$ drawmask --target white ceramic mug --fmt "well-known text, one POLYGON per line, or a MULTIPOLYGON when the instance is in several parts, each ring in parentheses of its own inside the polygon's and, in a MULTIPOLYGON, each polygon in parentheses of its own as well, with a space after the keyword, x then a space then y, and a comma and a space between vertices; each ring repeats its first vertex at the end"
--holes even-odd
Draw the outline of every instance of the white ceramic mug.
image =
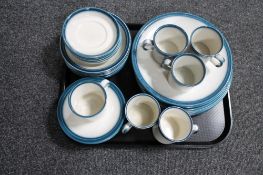
POLYGON ((188 37, 185 31, 181 28, 175 25, 171 24, 167 24, 160 27, 155 31, 153 38, 153 40, 148 39, 144 40, 142 46, 144 50, 152 50, 152 54, 154 59, 160 64, 162 63, 165 58, 172 58, 183 52, 187 48, 188 42, 188 37))
POLYGON ((174 88, 180 89, 183 90, 187 90, 196 85, 200 84, 203 80, 206 74, 206 68, 202 60, 197 55, 189 53, 184 53, 175 58, 173 61, 169 59, 165 59, 162 65, 162 67, 166 67, 169 71, 168 80, 169 84, 174 88))
POLYGON ((107 100, 107 96, 106 89, 107 89, 109 85, 109 81, 105 79, 99 83, 92 82, 80 83, 72 87, 71 91, 69 94, 68 102, 71 110, 74 114, 80 117, 87 118, 93 118, 97 116, 104 108, 106 104, 107 100))
POLYGON ((223 38, 219 31, 212 27, 206 26, 203 26, 196 28, 192 33, 190 38, 190 42, 193 50, 206 61, 210 61, 217 67, 221 67, 225 61, 225 58, 219 54, 223 47, 223 38))
POLYGON ((193 122, 189 114, 182 109, 177 107, 169 107, 162 112, 159 118, 159 123, 152 128, 153 135, 157 141, 163 144, 170 144, 187 140, 191 135, 191 134, 196 133, 199 129, 197 125, 193 124, 193 122))
POLYGON ((143 93, 134 96, 130 98, 128 102, 126 103, 125 112, 126 117, 128 121, 128 123, 127 123, 123 126, 122 133, 126 133, 133 127, 137 128, 138 129, 146 129, 151 127, 155 124, 158 119, 160 112, 160 106, 157 100, 153 97, 147 94, 143 93))

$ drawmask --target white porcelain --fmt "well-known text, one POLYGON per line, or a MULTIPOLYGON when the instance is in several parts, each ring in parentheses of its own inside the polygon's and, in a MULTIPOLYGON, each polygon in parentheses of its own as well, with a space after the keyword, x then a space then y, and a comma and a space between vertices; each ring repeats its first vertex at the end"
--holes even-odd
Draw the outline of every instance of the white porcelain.
POLYGON ((153 40, 147 39, 143 42, 143 48, 146 50, 151 50, 152 52, 152 56, 160 65, 166 57, 173 57, 177 55, 185 50, 188 44, 188 38, 185 32, 179 27, 175 25, 167 24, 169 25, 164 25, 158 28, 155 32, 153 38, 153 40))
POLYGON ((223 57, 218 54, 221 50, 223 46, 223 40, 221 35, 217 30, 212 27, 203 26, 196 29, 195 29, 191 35, 191 45, 196 53, 197 53, 204 58, 205 61, 211 61, 214 65, 218 67, 222 66, 225 61, 224 57, 223 57))
MULTIPOLYGON (((151 52, 143 50, 143 42, 147 39, 151 39, 158 28, 164 25, 171 24, 175 24, 180 27, 190 36, 193 31, 197 28, 201 26, 205 26, 206 24, 200 20, 191 17, 186 15, 177 15, 175 12, 175 15, 171 14, 157 20, 150 24, 143 32, 138 39, 138 47, 132 49, 133 58, 133 64, 136 69, 135 71, 137 76, 142 79, 141 81, 145 82, 151 89, 150 91, 154 90, 156 92, 166 98, 177 101, 184 102, 190 102, 203 99, 217 91, 226 78, 228 71, 228 65, 231 61, 228 56, 225 46, 221 49, 219 54, 224 57, 226 61, 221 67, 217 68, 210 62, 206 64, 207 72, 206 76, 201 83, 195 86, 185 93, 183 93, 172 87, 167 80, 167 71, 161 68, 159 64, 153 59, 151 52)), ((134 42, 137 43, 136 39, 134 42)))
POLYGON ((102 112, 103 108, 105 108, 105 106, 108 100, 106 91, 109 85, 109 81, 105 79, 99 83, 92 82, 82 83, 74 87, 71 91, 69 95, 69 106, 73 113, 80 117, 87 118, 91 118, 97 117, 100 112, 102 112))
POLYGON ((134 96, 130 98, 130 100, 126 103, 125 112, 126 117, 128 121, 124 126, 122 130, 122 133, 126 133, 133 127, 137 128, 138 129, 146 129, 154 125, 158 119, 160 111, 160 107, 158 101, 151 96, 147 94, 142 93, 134 96))
POLYGON ((198 126, 194 124, 193 123, 191 117, 183 110, 179 108, 174 107, 170 107, 170 108, 165 109, 160 116, 159 122, 158 125, 154 126, 152 130, 154 136, 157 141, 163 144, 169 144, 177 142, 181 142, 187 140, 193 132, 194 133, 198 131, 198 126))
POLYGON ((202 60, 197 56, 193 54, 185 53, 187 54, 182 54, 177 57, 173 60, 167 59, 164 61, 163 65, 169 71, 168 76, 168 81, 170 85, 171 86, 176 89, 183 91, 185 91, 189 90, 202 82, 206 74, 206 69, 204 64, 202 60))
POLYGON ((86 118, 78 117, 70 110, 68 100, 69 97, 67 96, 64 101, 63 107, 63 111, 62 115, 65 122, 70 131, 77 135, 81 137, 88 138, 97 138, 106 134, 113 129, 116 125, 120 117, 121 111, 121 103, 119 99, 118 94, 109 86, 106 92, 107 92, 107 99, 108 99, 106 104, 102 111, 100 112, 94 120, 87 120, 86 118))
POLYGON ((121 60, 121 56, 125 51, 126 45, 128 44, 127 41, 125 32, 123 28, 121 27, 120 26, 121 41, 121 45, 120 47, 114 55, 105 62, 97 63, 95 63, 93 64, 79 59, 74 55, 66 48, 65 49, 69 58, 75 63, 81 67, 85 69, 92 70, 98 69, 102 69, 110 66, 117 62, 120 58, 121 60))
POLYGON ((117 29, 115 24, 110 17, 100 12, 96 11, 84 11, 74 15, 68 22, 66 26, 65 33, 66 39, 72 48, 79 52, 83 54, 90 55, 97 55, 103 53, 107 51, 114 46, 117 39, 117 29))

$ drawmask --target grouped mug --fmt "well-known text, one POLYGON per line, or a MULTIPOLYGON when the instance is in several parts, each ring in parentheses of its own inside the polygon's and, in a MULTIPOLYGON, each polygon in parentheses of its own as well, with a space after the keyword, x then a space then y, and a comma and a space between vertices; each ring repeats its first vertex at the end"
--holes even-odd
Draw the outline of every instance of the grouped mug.
POLYGON ((219 54, 223 47, 223 38, 219 31, 212 27, 206 26, 202 26, 197 28, 192 32, 190 39, 191 46, 195 53, 196 53, 203 58, 204 58, 204 61, 210 61, 217 67, 221 67, 225 61, 225 58, 219 54))
POLYGON ((187 140, 192 134, 198 132, 199 128, 198 129, 198 125, 194 124, 190 116, 187 112, 180 108, 176 107, 169 107, 162 112, 159 118, 158 124, 154 125, 152 129, 153 135, 157 141, 163 144, 170 144, 187 140))
POLYGON ((79 117, 92 119, 97 117, 104 108, 107 102, 107 95, 106 91, 109 85, 109 81, 105 79, 99 83, 93 82, 88 82, 80 83, 73 87, 69 94, 69 96, 68 101, 70 110, 77 116, 79 117))
POLYGON ((158 101, 153 97, 147 94, 143 93, 134 96, 130 98, 128 102, 126 103, 125 110, 126 119, 129 121, 123 126, 122 133, 126 133, 133 127, 134 127, 138 129, 146 129, 151 127, 157 122, 160 112, 160 107, 158 101))
POLYGON ((206 68, 201 58, 194 54, 190 53, 184 53, 175 58, 172 62, 172 60, 168 58, 163 61, 162 66, 169 70, 168 79, 168 83, 174 88, 180 89, 183 90, 188 90, 192 87, 196 86, 202 82, 206 74, 206 68))
POLYGON ((144 50, 153 50, 152 54, 154 59, 160 64, 162 63, 165 58, 172 58, 183 52, 184 52, 187 47, 188 43, 188 38, 186 33, 183 29, 178 26, 171 24, 167 24, 169 25, 164 25, 158 28, 155 32, 153 38, 153 40, 147 39, 143 41, 143 45, 142 46, 144 50))
POLYGON ((202 26, 195 29, 192 33, 190 37, 190 47, 188 47, 188 35, 183 29, 178 26, 172 24, 168 24, 160 27, 154 32, 153 40, 149 39, 144 40, 142 46, 144 50, 151 50, 153 58, 160 64, 162 65, 167 58, 172 59, 184 52, 190 48, 207 63, 209 61, 217 67, 221 67, 225 61, 225 58, 219 54, 223 47, 223 38, 219 31, 212 27, 206 26, 202 26))

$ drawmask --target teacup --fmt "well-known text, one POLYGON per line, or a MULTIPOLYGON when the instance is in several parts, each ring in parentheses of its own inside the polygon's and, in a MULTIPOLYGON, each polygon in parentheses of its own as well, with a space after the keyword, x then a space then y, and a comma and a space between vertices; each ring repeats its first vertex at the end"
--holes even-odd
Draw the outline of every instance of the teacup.
POLYGON ((168 81, 170 85, 174 88, 180 89, 183 90, 187 90, 196 85, 200 84, 203 80, 206 74, 206 68, 202 60, 197 55, 189 53, 184 53, 175 58, 173 61, 169 59, 165 59, 162 65, 162 66, 167 68, 168 69, 169 69, 168 81))
POLYGON ((197 28, 192 32, 190 39, 190 42, 193 50, 206 61, 210 61, 217 67, 221 67, 225 61, 225 58, 219 54, 223 47, 223 38, 219 31, 212 27, 206 26, 202 26, 197 28))
POLYGON ((170 144, 178 142, 182 142, 188 139, 192 134, 197 132, 199 128, 196 124, 193 124, 193 122, 189 114, 182 109, 177 107, 169 107, 162 112, 159 118, 159 121, 157 125, 156 125, 152 128, 153 134, 153 135, 157 141, 163 144, 170 144))
POLYGON ((80 117, 85 118, 95 118, 104 108, 107 102, 107 96, 106 89, 107 89, 109 85, 109 81, 105 79, 99 83, 93 82, 80 83, 73 87, 70 92, 69 95, 68 101, 70 109, 74 114, 80 117))
POLYGON ((152 54, 154 59, 160 64, 162 63, 165 58, 172 58, 183 52, 184 52, 187 47, 188 43, 188 37, 186 33, 183 29, 178 26, 172 24, 168 24, 160 27, 155 31, 153 38, 153 40, 147 39, 143 41, 143 45, 142 46, 144 50, 152 50, 152 54))
POLYGON ((138 129, 146 129, 151 127, 155 124, 158 119, 160 111, 160 106, 157 100, 153 97, 147 94, 143 93, 134 96, 130 98, 125 107, 125 114, 128 121, 128 123, 127 123, 123 126, 122 133, 126 133, 133 127, 137 128, 138 129))
POLYGON ((108 60, 111 56, 115 54, 121 44, 121 38, 119 25, 115 18, 108 12, 98 8, 82 8, 75 11, 67 17, 63 25, 62 32, 62 37, 65 44, 65 48, 68 54, 76 57, 81 60, 89 62, 91 64, 95 64, 102 63, 108 60))

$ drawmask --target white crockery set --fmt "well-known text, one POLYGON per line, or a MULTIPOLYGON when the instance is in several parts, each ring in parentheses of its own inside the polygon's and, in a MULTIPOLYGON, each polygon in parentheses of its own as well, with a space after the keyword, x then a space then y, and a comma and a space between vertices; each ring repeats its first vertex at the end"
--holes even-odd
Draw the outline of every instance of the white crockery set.
POLYGON ((57 115, 60 126, 67 136, 76 141, 85 144, 98 144, 107 141, 115 136, 120 131, 125 135, 131 128, 140 129, 152 128, 152 132, 155 139, 162 144, 168 144, 185 141, 201 129, 191 121, 193 117, 210 109, 220 102, 229 90, 231 84, 233 67, 231 51, 226 39, 216 27, 202 18, 188 13, 170 13, 161 15, 152 19, 143 26, 137 34, 131 47, 131 38, 129 30, 125 23, 117 16, 104 10, 96 8, 82 8, 70 14, 66 19, 63 25, 60 43, 61 54, 68 68, 75 74, 86 77, 78 80, 67 87, 61 96, 58 104, 57 115), (144 93, 136 94, 126 102, 121 90, 112 82, 104 78, 117 74, 124 66, 128 58, 130 50, 133 68, 139 85, 144 93), (168 107, 162 111, 159 102, 170 107, 168 107), (123 125, 126 115, 127 123, 123 125))

